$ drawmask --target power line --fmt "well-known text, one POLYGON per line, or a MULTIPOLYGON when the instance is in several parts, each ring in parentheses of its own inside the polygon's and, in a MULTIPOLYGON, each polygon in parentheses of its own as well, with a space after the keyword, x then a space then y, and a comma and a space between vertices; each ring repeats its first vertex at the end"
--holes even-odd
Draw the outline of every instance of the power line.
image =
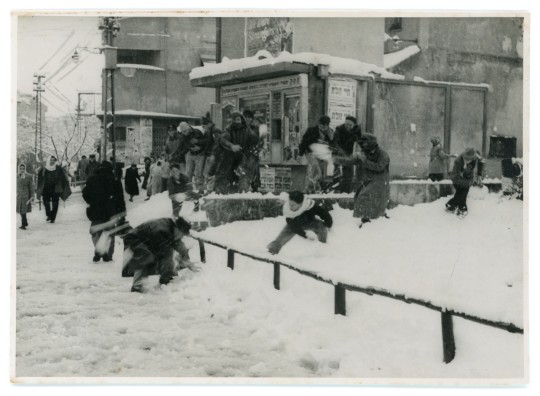
POLYGON ((84 63, 84 61, 92 54, 88 54, 87 56, 83 58, 70 70, 61 77, 55 82, 59 83, 61 81, 70 74, 82 64, 84 63))
POLYGON ((75 33, 75 30, 72 30, 71 32, 66 39, 66 40, 63 41, 58 48, 47 60, 38 70, 39 71, 43 69, 63 48, 68 41, 72 38, 75 33))

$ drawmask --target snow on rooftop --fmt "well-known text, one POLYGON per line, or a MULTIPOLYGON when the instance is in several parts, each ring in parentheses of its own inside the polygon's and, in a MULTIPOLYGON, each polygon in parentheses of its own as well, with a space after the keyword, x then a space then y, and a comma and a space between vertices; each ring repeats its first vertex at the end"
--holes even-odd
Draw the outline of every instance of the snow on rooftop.
POLYGON ((209 65, 192 69, 189 76, 191 80, 206 77, 234 72, 266 65, 273 65, 281 63, 299 63, 315 65, 324 65, 329 67, 329 74, 344 74, 365 77, 372 77, 376 74, 384 78, 390 79, 403 80, 404 76, 392 73, 381 67, 353 59, 337 57, 325 54, 307 52, 292 54, 286 51, 275 57, 265 50, 260 50, 255 56, 231 60, 224 57, 221 63, 209 65))
POLYGON ((420 77, 416 76, 413 79, 413 81, 420 82, 427 84, 441 84, 456 85, 472 87, 479 87, 486 88, 490 89, 490 85, 486 83, 479 83, 479 84, 460 82, 438 81, 430 80, 426 80, 420 77))
POLYGON ((420 52, 420 49, 418 45, 411 45, 399 51, 394 52, 383 55, 383 63, 385 68, 391 68, 399 64, 409 58, 420 52))

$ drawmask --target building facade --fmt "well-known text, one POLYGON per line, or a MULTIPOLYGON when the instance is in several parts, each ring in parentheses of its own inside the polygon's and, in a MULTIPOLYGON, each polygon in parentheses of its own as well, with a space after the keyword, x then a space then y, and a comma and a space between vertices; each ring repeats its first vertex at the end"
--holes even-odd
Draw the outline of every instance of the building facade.
MULTIPOLYGON (((180 121, 186 121, 196 126, 200 124, 200 118, 210 110, 210 103, 215 102, 215 93, 213 89, 192 87, 188 75, 192 68, 200 66, 207 62, 215 62, 216 34, 216 18, 130 17, 117 20, 120 28, 117 35, 112 37, 110 45, 117 48, 117 63, 114 75, 115 133, 117 162, 139 162, 152 153, 158 156, 162 152, 168 125, 178 126, 180 121)), ((106 40, 104 33, 104 45, 106 40)))

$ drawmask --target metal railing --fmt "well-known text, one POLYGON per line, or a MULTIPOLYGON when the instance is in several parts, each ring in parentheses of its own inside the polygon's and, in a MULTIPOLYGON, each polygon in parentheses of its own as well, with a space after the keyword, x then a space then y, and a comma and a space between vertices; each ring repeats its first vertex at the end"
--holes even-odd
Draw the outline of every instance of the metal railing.
POLYGON ((274 268, 273 277, 273 285, 276 290, 280 290, 281 266, 321 282, 334 286, 334 314, 346 315, 346 291, 358 292, 372 296, 376 295, 404 302, 408 304, 415 304, 441 313, 441 321, 444 363, 450 363, 455 357, 456 349, 453 326, 453 316, 458 317, 484 325, 504 330, 513 333, 523 334, 524 330, 515 324, 487 319, 456 310, 443 307, 421 299, 408 297, 403 294, 399 294, 375 287, 364 287, 335 281, 321 276, 314 272, 298 268, 293 265, 276 260, 258 256, 254 254, 240 251, 196 235, 191 236, 198 241, 201 261, 206 263, 206 254, 205 243, 227 250, 227 266, 233 271, 235 263, 235 254, 250 258, 257 261, 273 264, 274 268))

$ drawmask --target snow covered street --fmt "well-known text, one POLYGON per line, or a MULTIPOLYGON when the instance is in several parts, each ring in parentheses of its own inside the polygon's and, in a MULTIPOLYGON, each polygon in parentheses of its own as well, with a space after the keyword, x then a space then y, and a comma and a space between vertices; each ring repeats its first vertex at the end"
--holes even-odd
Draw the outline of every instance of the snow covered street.
MULTIPOLYGON (((46 224, 43 211, 34 210, 29 216, 30 229, 17 232, 16 377, 161 377, 165 383, 180 377, 190 377, 192 383, 214 377, 254 377, 259 383, 266 377, 350 378, 352 383, 394 378, 422 380, 447 379, 475 380, 488 378, 500 383, 525 377, 525 335, 511 333, 454 317, 457 357, 449 364, 443 364, 440 314, 425 308, 376 296, 347 292, 347 316, 334 315, 334 288, 287 270, 282 270, 280 292, 272 287, 273 266, 236 255, 235 271, 226 268, 226 251, 207 245, 207 263, 199 264, 201 272, 180 271, 180 276, 167 286, 157 287, 157 277, 150 277, 155 287, 149 294, 130 293, 132 278, 121 278, 122 244, 117 238, 113 263, 92 263, 93 250, 83 199, 75 195, 60 209, 56 224, 46 224)), ((380 219, 358 230, 350 211, 337 208, 331 212, 335 220, 327 246, 295 237, 276 257, 341 281, 385 288, 493 320, 507 321, 524 327, 522 201, 501 201, 496 194, 471 194, 468 217, 462 220, 443 211, 444 199, 411 207, 401 206, 389 211, 390 219, 380 219)), ((265 254, 265 247, 277 234, 285 222, 281 217, 259 221, 239 222, 208 229, 201 236, 244 250, 265 254)), ((165 195, 159 195, 144 203, 141 195, 128 205, 129 220, 134 225, 146 218, 165 216, 171 209, 165 195)), ((200 261, 197 243, 190 252, 193 261, 200 261)))

